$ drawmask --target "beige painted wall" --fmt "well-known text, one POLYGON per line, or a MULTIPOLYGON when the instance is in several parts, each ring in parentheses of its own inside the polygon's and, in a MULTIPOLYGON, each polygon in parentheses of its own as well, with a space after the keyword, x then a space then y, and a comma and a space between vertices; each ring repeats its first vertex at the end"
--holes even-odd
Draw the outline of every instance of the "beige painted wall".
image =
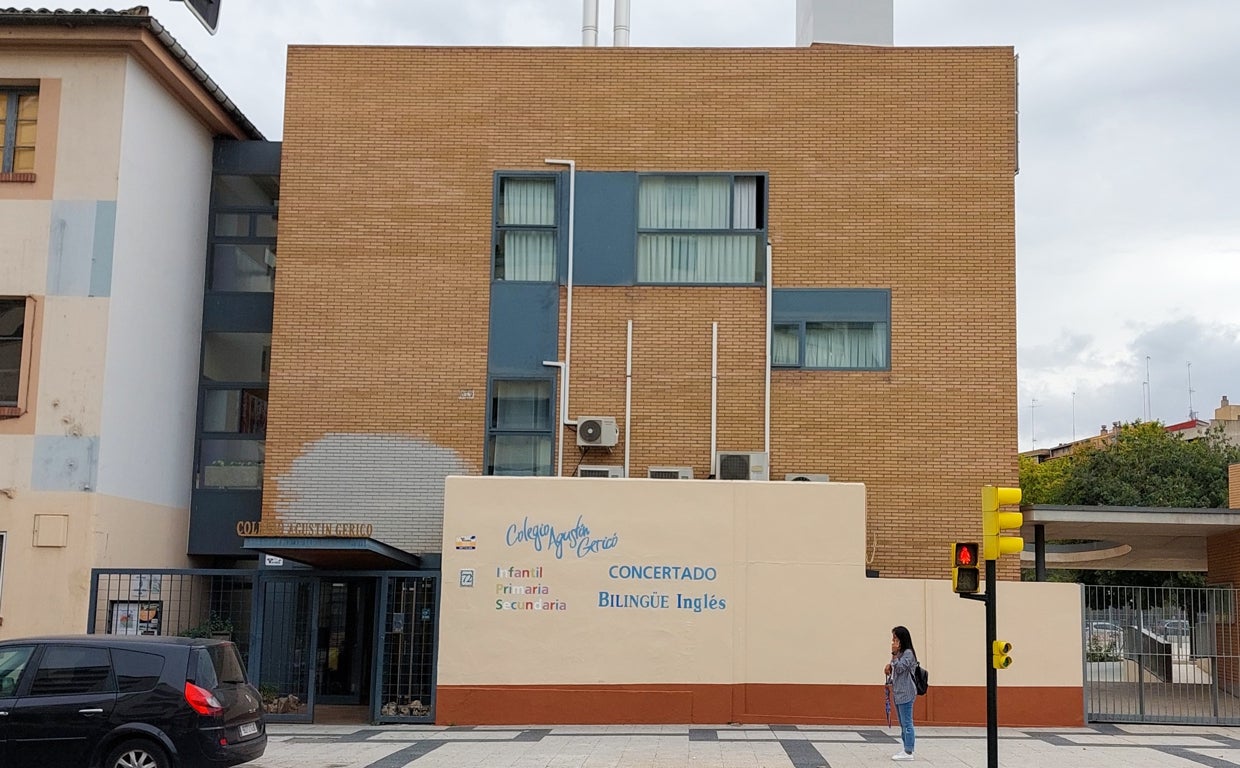
MULTIPOLYGON (((859 484, 464 477, 447 478, 438 683, 443 686, 680 683, 796 683, 881 685, 893 624, 907 625, 936 686, 984 686, 984 609, 981 603, 959 599, 944 580, 865 579, 865 488, 859 484), (568 541, 559 556, 544 536, 540 552, 531 541, 512 541, 514 530, 546 524, 564 533, 580 519, 589 532, 582 558, 568 541), (714 580, 628 580, 609 577, 611 566, 683 566, 716 569, 714 580), (600 592, 667 595, 667 609, 599 607, 600 592), (726 607, 696 611, 676 608, 678 595, 726 601, 726 607), (496 601, 549 601, 563 610, 497 610, 496 601), (524 596, 496 594, 505 585, 544 587, 547 594, 524 596), (496 572, 511 567, 544 570, 533 578, 509 578, 496 572), (474 587, 461 587, 461 569, 473 569, 474 587), (473 536, 475 549, 457 539, 473 536)), ((1001 674, 1001 686, 1081 687, 1080 590, 1077 585, 1006 582, 999 586, 999 637, 1014 643, 1014 666, 1001 674)))
POLYGON ((188 519, 187 510, 166 508, 97 494, 24 492, 11 499, 0 495, 0 530, 7 538, 0 592, 0 639, 39 634, 85 631, 91 571, 94 567, 152 568, 189 566, 185 553, 188 519), (34 546, 37 515, 58 517, 68 525, 64 546, 34 546))

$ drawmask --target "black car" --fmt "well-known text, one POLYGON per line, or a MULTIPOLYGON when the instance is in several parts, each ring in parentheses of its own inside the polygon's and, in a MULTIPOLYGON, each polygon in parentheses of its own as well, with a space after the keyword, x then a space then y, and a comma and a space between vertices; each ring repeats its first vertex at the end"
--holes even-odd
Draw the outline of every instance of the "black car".
POLYGON ((28 766, 42 768, 187 768, 236 765, 262 756, 268 739, 257 690, 249 683, 235 644, 225 640, 172 637, 85 635, 6 640, 0 643, 0 766, 28 766))

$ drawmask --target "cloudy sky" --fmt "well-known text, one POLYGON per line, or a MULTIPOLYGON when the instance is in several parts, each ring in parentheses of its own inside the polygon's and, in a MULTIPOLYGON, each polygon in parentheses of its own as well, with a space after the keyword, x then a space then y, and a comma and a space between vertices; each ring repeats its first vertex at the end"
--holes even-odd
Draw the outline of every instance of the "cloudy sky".
MULTIPOLYGON (((896 45, 1013 45, 1020 56, 1020 172, 1017 181, 1020 448, 1046 447, 1098 432, 1100 425, 1149 417, 1171 424, 1188 418, 1190 406, 1208 420, 1223 395, 1240 398, 1240 0, 894 0, 896 45)), ((269 138, 280 139, 286 44, 472 45, 578 45, 581 37, 581 0, 224 0, 217 36, 208 36, 179 1, 150 0, 151 10, 269 138)), ((632 46, 787 46, 795 44, 795 0, 632 0, 632 46)), ((600 44, 611 43, 612 0, 600 3, 600 44)))

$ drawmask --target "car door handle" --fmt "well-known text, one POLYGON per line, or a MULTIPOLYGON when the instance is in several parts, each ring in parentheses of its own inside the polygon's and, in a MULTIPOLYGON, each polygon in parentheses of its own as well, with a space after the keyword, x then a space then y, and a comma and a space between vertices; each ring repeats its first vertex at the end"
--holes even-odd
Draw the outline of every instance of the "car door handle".
POLYGON ((103 714, 104 709, 100 708, 87 708, 79 710, 79 714, 88 715, 103 714))

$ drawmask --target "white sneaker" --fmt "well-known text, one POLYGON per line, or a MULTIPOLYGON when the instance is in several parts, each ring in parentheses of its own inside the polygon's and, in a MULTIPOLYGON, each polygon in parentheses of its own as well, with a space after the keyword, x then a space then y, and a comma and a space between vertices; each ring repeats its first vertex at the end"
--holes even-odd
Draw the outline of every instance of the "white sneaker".
POLYGON ((901 752, 893 755, 892 760, 895 761, 911 761, 914 759, 914 755, 911 753, 901 752))

